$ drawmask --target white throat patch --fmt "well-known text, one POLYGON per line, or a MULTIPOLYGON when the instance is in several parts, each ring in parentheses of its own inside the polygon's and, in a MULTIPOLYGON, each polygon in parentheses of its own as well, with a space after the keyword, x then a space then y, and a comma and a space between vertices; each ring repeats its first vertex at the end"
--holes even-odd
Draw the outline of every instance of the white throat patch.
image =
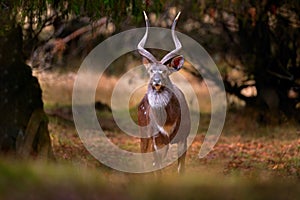
POLYGON ((149 103, 152 108, 166 107, 170 100, 173 94, 168 90, 170 89, 164 89, 163 91, 159 92, 152 91, 148 91, 148 95, 147 93, 149 103))

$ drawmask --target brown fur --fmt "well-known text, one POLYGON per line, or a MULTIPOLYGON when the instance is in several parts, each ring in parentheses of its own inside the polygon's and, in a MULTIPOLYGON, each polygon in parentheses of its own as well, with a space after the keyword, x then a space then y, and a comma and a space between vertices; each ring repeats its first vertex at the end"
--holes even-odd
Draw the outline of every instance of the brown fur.
MULTIPOLYGON (((155 138, 156 147, 161 148, 166 145, 183 142, 183 147, 180 148, 186 148, 186 139, 189 133, 190 129, 190 119, 185 119, 187 126, 185 126, 186 129, 184 133, 179 136, 175 137, 177 133, 180 126, 181 120, 181 110, 179 101, 174 93, 170 93, 171 97, 169 102, 165 108, 167 114, 167 118, 165 123, 163 127, 166 132, 168 132, 169 138, 164 137, 164 136, 160 131, 155 138)), ((138 107, 138 122, 139 126, 144 127, 150 125, 150 117, 149 113, 152 108, 151 107, 148 100, 148 95, 146 94, 143 98, 138 107)), ((153 136, 148 138, 141 138, 140 143, 141 153, 153 152, 155 151, 153 141, 153 136)), ((178 165, 182 167, 181 172, 185 171, 184 170, 185 157, 186 153, 179 153, 181 154, 178 159, 178 165)), ((183 105, 186 106, 186 104, 183 105)))
MULTIPOLYGON (((168 105, 164 108, 166 109, 167 117, 166 122, 163 127, 169 134, 169 138, 172 143, 176 142, 172 140, 176 134, 179 127, 180 123, 181 114, 180 105, 175 95, 173 94, 168 105), (176 122, 176 125, 173 131, 169 132, 172 127, 173 123, 174 125, 176 122)), ((139 126, 145 126, 149 125, 150 121, 150 115, 149 117, 150 110, 151 108, 149 104, 147 95, 145 95, 138 107, 138 122, 139 126), (146 111, 146 115, 144 114, 146 111)), ((162 140, 164 144, 168 144, 170 142, 165 140, 161 133, 159 133, 160 136, 156 139, 159 140, 162 136, 162 140)), ((143 149, 141 149, 142 151, 143 153, 143 149)), ((150 140, 150 139, 151 138, 147 139, 150 140)))

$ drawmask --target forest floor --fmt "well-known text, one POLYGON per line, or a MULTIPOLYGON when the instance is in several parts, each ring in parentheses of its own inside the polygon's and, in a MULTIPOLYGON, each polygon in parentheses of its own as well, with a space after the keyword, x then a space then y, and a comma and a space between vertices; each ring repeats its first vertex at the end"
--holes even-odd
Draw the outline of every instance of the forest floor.
MULTIPOLYGON (((223 131, 213 150, 204 158, 200 159, 198 155, 211 117, 208 113, 201 113, 199 129, 192 144, 187 151, 186 172, 185 176, 178 176, 175 163, 163 169, 162 177, 157 178, 151 174, 131 174, 117 171, 102 164, 87 151, 79 137, 72 119, 71 106, 71 97, 73 74, 66 74, 60 79, 65 82, 58 86, 63 91, 61 96, 56 95, 57 100, 48 94, 58 92, 50 85, 58 81, 48 82, 45 77, 39 78, 45 95, 44 99, 46 111, 49 115, 49 130, 56 162, 45 163, 40 161, 28 162, 20 162, 9 160, 0 162, 0 199, 17 199, 27 195, 28 199, 63 199, 158 199, 162 198, 173 199, 270 199, 297 199, 300 195, 300 125, 287 119, 278 125, 259 125, 248 110, 234 110, 228 111, 223 131), (59 104, 54 102, 63 102, 59 104)), ((135 152, 139 151, 139 140, 128 136, 108 125, 105 131, 111 141, 121 147, 135 152)), ((111 113, 106 111, 100 116, 107 122, 113 121, 111 113)))

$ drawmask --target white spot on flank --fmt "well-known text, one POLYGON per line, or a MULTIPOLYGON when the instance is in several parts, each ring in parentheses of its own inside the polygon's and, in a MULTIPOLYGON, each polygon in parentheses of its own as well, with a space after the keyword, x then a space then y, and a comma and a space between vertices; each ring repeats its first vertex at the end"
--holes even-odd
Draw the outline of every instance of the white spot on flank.
POLYGON ((146 113, 148 112, 144 112, 144 115, 148 114, 146 113))

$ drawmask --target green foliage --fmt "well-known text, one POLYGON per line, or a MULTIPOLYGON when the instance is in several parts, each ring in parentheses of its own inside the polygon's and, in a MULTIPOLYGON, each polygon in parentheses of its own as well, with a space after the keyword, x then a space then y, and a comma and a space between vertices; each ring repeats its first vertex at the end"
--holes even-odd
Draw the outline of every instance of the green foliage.
MULTIPOLYGON (((122 1, 114 0, 70 0, 66 1, 54 0, 14 0, 10 1, 6 0, 1 0, 2 5, 1 6, 0 15, 5 17, 0 20, 1 23, 10 27, 14 27, 17 23, 24 25, 25 23, 29 23, 28 32, 34 36, 34 32, 38 32, 53 16, 48 16, 47 11, 48 13, 50 8, 54 12, 53 14, 62 18, 68 18, 71 16, 88 16, 93 20, 105 16, 110 17, 117 26, 121 25, 124 21, 133 17, 138 21, 142 21, 142 10, 148 10, 158 12, 162 10, 164 1, 154 0, 141 1, 139 0, 126 0, 122 1), (37 26, 36 31, 32 29, 37 26)), ((0 26, 0 34, 4 34, 7 26, 0 26)))

